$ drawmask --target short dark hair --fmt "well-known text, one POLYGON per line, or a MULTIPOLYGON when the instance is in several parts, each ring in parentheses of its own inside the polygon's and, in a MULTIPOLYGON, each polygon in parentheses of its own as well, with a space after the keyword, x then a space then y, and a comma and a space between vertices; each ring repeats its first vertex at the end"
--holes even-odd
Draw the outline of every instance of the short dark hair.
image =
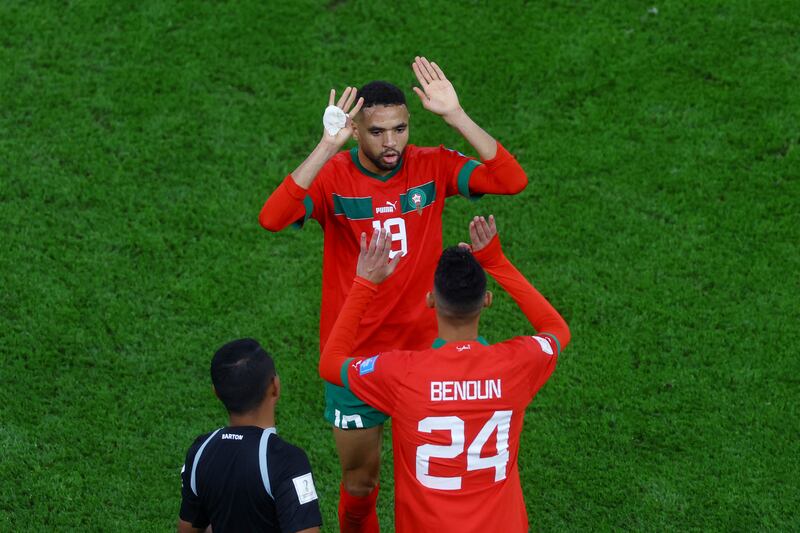
POLYGON ((484 270, 469 250, 458 246, 453 246, 444 250, 439 260, 434 277, 434 290, 437 300, 437 306, 443 315, 455 319, 469 319, 480 313, 483 306, 487 282, 484 270))
POLYGON ((273 360, 257 341, 247 338, 232 341, 221 347, 214 355, 211 365, 211 378, 217 394, 220 399, 230 413, 240 414, 249 412, 258 406, 264 398, 268 385, 276 374, 273 360))
POLYGON ((362 108, 366 108, 378 105, 406 105, 406 101, 405 96, 402 90, 393 84, 383 81, 372 81, 359 89, 357 93, 357 99, 363 97, 364 101, 362 108))

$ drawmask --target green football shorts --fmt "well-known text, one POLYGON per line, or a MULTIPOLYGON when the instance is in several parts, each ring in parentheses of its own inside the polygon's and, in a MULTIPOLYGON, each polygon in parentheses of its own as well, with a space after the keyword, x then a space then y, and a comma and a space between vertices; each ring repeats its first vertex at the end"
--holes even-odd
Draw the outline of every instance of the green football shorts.
POLYGON ((389 416, 364 403, 351 392, 345 388, 325 382, 325 398, 326 404, 324 418, 335 427, 342 429, 364 429, 373 427, 383 424, 389 416))

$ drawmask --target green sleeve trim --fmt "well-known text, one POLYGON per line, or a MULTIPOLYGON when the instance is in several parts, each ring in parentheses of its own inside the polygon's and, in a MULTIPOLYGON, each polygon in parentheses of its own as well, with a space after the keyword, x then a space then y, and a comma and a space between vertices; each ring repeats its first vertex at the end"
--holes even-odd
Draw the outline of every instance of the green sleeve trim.
POLYGON ((472 201, 476 201, 482 197, 482 194, 471 194, 469 188, 469 181, 472 173, 481 163, 475 160, 469 159, 462 167, 457 176, 457 182, 459 193, 466 198, 470 199, 472 201))
POLYGON ((553 339, 555 341, 557 349, 557 355, 560 355, 561 351, 561 348, 560 343, 556 336, 552 334, 548 333, 541 333, 538 335, 546 336, 553 339))
POLYGON ((355 358, 348 358, 342 365, 340 372, 340 377, 344 388, 350 390, 348 372, 348 368, 351 362, 355 358))
POLYGON ((301 229, 307 221, 312 215, 314 206, 313 201, 309 195, 306 195, 303 202, 305 209, 305 213, 303 218, 296 221, 291 225, 295 229, 301 229))

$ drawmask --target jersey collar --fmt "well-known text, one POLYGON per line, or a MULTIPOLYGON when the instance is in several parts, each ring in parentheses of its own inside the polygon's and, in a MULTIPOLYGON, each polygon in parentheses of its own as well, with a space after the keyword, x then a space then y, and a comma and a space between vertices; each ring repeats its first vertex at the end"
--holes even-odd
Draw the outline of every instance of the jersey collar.
MULTIPOLYGON (((439 349, 448 342, 441 338, 436 338, 433 343, 432 346, 433 349, 439 349)), ((489 346, 488 342, 483 336, 478 336, 475 342, 477 342, 485 346, 489 346)), ((470 340, 466 342, 471 342, 470 340)))
POLYGON ((403 163, 403 158, 401 156, 396 167, 391 172, 384 176, 371 172, 364 167, 361 163, 358 156, 358 147, 353 147, 350 151, 351 159, 360 172, 369 177, 385 182, 395 175, 401 170, 403 163))

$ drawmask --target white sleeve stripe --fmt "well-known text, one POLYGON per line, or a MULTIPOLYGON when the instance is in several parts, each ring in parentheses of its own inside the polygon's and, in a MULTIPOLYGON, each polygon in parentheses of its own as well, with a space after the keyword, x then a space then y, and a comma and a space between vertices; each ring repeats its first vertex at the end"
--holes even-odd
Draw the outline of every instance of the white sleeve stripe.
POLYGON ((219 428, 210 435, 204 442, 199 449, 194 458, 191 473, 190 482, 190 486, 193 493, 197 496, 199 496, 197 491, 196 484, 196 469, 204 449, 209 442, 222 428, 219 428))
POLYGON ((270 497, 274 499, 271 488, 271 484, 269 479, 267 459, 267 451, 269 439, 271 435, 276 433, 276 430, 273 426, 264 430, 261 437, 259 445, 259 463, 261 478, 267 493, 270 497))
POLYGON ((539 345, 542 351, 548 355, 553 356, 554 352, 551 339, 548 335, 548 337, 536 336, 531 336, 539 345))

